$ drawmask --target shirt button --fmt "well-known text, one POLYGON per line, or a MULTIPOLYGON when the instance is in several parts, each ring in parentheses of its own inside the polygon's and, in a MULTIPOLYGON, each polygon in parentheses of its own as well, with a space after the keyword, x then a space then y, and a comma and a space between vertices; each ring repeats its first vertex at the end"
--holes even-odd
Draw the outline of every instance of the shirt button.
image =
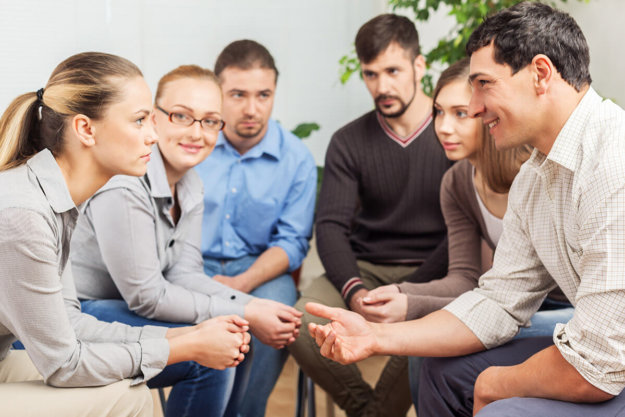
POLYGON ((225 242, 225 244, 228 248, 230 246, 230 242, 225 242))
POLYGON ((169 243, 169 245, 167 246, 172 247, 174 245, 175 241, 175 240, 172 239, 169 243))
POLYGON ((230 299, 232 300, 236 299, 236 296, 235 295, 231 295, 230 299))
POLYGON ((232 193, 236 193, 237 191, 238 190, 234 187, 231 189, 232 193))
POLYGON ((230 219, 230 214, 226 214, 225 217, 226 219, 230 219))

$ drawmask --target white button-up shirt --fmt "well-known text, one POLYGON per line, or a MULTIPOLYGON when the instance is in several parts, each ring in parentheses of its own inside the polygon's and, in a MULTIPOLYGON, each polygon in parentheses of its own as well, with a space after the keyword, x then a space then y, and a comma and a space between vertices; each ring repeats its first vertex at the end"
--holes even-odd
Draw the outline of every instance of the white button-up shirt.
POLYGON ((504 230, 495 255, 493 268, 481 277, 479 288, 463 295, 446 307, 469 327, 487 348, 495 347, 514 337, 520 326, 528 325, 531 317, 547 294, 557 284, 575 307, 574 317, 567 323, 556 325, 553 341, 563 356, 591 384, 613 395, 618 395, 625 386, 625 112, 615 104, 601 98, 591 87, 564 125, 548 155, 535 150, 530 159, 523 165, 510 190, 508 207, 504 220, 504 230))

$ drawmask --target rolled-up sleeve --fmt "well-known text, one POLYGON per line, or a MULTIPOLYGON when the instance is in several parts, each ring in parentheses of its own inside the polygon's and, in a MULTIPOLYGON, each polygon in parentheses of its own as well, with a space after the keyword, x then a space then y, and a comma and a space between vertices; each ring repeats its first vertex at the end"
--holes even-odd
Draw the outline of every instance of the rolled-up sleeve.
POLYGON ((300 165, 295 171, 295 177, 288 191, 288 195, 276 224, 275 230, 270 238, 269 247, 281 247, 286 253, 289 260, 289 272, 297 269, 302 263, 309 249, 309 239, 311 238, 317 185, 317 171, 312 157, 307 153, 300 165))
POLYGON ((486 348, 491 348, 502 344, 514 337, 521 326, 527 325, 532 315, 537 311, 548 292, 557 285, 548 273, 536 253, 534 247, 522 226, 522 221, 517 212, 512 197, 504 218, 504 230, 496 250, 492 269, 485 273, 479 280, 479 287, 462 295, 444 308, 455 315, 472 330, 486 348))
MULTIPOLYGON (((576 297, 576 306, 573 318, 567 324, 558 324, 554 334, 554 341, 564 358, 579 371, 581 375, 593 385, 613 395, 618 395, 625 386, 625 210, 625 188, 621 187, 613 192, 603 201, 591 200, 583 203, 580 208, 584 218, 579 231, 581 280, 576 297)), ((593 191, 588 192, 592 198, 593 191)))
POLYGON ((57 252, 58 248, 56 237, 60 231, 44 216, 36 211, 21 209, 4 209, 0 213, 0 255, 5 262, 3 266, 6 270, 0 283, 0 321, 17 337, 21 340, 35 366, 48 384, 63 387, 94 386, 107 384, 134 376, 137 383, 158 374, 166 364, 169 353, 169 343, 164 337, 166 329, 153 328, 143 330, 117 324, 102 323, 80 312, 71 275, 71 268, 65 268, 60 276, 57 252))

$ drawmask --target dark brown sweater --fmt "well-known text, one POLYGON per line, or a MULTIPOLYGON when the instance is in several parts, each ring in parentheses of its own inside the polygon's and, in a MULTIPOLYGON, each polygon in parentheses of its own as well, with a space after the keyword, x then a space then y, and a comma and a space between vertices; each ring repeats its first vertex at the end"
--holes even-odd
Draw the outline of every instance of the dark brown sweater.
POLYGON ((389 137, 382 128, 376 116, 376 111, 372 111, 343 127, 334 134, 327 150, 323 181, 319 199, 316 224, 317 248, 327 275, 349 304, 350 296, 363 285, 358 280, 359 274, 356 259, 366 260, 376 263, 397 263, 401 261, 424 262, 446 236, 446 230, 440 207, 439 196, 441 179, 451 163, 446 157, 434 134, 432 122, 428 124, 414 140, 404 147, 389 137))

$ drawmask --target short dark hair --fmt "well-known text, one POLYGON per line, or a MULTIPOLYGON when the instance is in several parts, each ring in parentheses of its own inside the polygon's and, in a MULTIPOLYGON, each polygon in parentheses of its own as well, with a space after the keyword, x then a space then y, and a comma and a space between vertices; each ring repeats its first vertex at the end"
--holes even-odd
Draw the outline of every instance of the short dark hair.
POLYGON ((391 43, 395 42, 400 45, 403 49, 409 52, 412 60, 420 55, 420 50, 418 33, 413 22, 406 17, 393 14, 382 14, 366 22, 359 30, 355 39, 355 44, 357 55, 360 61, 364 63, 368 63, 372 61, 381 53, 388 48, 391 43))
POLYGON ((216 60, 214 69, 214 73, 219 77, 223 71, 228 67, 234 67, 245 70, 253 68, 259 68, 270 69, 274 71, 276 76, 276 82, 279 74, 272 56, 264 46, 253 40, 244 39, 235 41, 226 46, 219 55, 216 60))
POLYGON ((514 74, 529 64, 536 55, 543 54, 549 57, 564 80, 578 91, 592 81, 589 70, 590 57, 587 42, 580 28, 571 16, 548 5, 536 2, 523 2, 488 17, 471 35, 466 47, 468 56, 493 42, 495 52, 494 58, 497 63, 510 65, 514 74))

